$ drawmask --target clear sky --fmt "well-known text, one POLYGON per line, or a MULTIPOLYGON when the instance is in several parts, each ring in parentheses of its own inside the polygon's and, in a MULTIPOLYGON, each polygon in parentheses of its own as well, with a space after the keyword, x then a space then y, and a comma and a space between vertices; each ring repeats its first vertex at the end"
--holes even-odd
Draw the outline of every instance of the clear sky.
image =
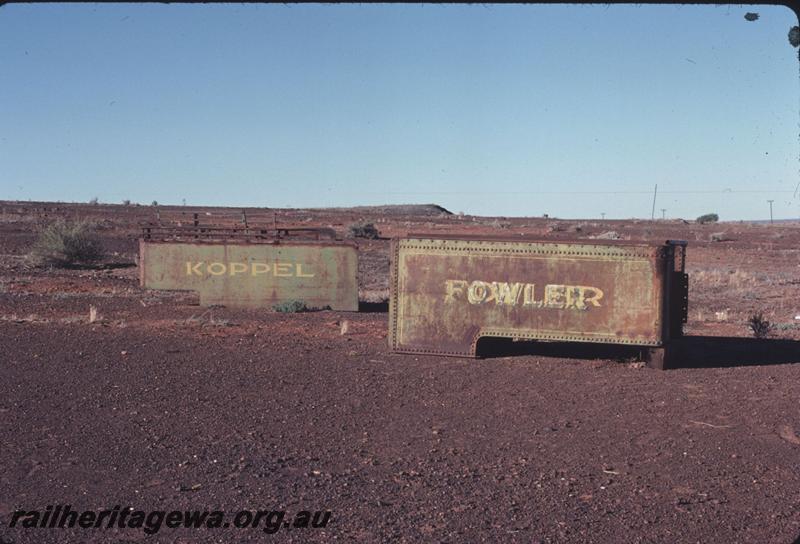
POLYGON ((693 218, 714 211, 724 220, 769 218, 767 199, 774 199, 775 218, 800 217, 800 64, 786 34, 798 20, 793 12, 781 6, 501 5, 311 5, 11 4, 0 7, 0 199, 120 202, 124 199, 145 203, 285 207, 347 206, 392 203, 437 203, 455 212, 507 216, 548 214, 566 218, 650 217, 654 184, 658 184, 657 216, 693 218), (758 12, 758 20, 745 20, 746 12, 758 12))

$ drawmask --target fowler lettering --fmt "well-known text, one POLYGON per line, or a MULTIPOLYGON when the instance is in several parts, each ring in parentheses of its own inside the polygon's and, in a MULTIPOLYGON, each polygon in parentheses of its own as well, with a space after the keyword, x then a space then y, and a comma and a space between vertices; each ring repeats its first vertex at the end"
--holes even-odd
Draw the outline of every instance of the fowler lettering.
POLYGON ((480 305, 494 302, 496 305, 541 308, 587 310, 591 307, 601 307, 600 301, 604 295, 603 291, 597 287, 574 285, 550 284, 544 285, 542 298, 537 300, 537 284, 527 283, 490 282, 478 280, 470 282, 463 280, 445 280, 445 302, 454 303, 460 300, 464 300, 473 305, 480 305))
POLYGON ((228 276, 247 275, 254 277, 265 275, 271 275, 277 277, 303 277, 310 278, 316 275, 309 271, 306 264, 298 263, 277 262, 273 264, 261 262, 254 262, 250 263, 238 262, 227 263, 223 262, 195 262, 187 261, 186 266, 186 276, 228 276))

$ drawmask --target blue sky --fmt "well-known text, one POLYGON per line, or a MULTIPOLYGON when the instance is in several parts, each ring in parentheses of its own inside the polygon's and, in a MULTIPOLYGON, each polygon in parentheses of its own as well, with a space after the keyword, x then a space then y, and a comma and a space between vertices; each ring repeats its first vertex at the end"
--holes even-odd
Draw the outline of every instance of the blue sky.
POLYGON ((775 218, 800 217, 800 65, 786 34, 798 22, 793 12, 781 6, 389 5, 311 5, 11 4, 0 7, 0 199, 120 202, 124 199, 145 203, 297 207, 436 202, 451 210, 483 215, 583 217, 650 217, 653 186, 658 183, 657 216, 692 218, 717 211, 722 219, 764 219, 770 213, 766 199, 774 199, 775 218), (759 13, 757 21, 744 20, 748 11, 759 13))

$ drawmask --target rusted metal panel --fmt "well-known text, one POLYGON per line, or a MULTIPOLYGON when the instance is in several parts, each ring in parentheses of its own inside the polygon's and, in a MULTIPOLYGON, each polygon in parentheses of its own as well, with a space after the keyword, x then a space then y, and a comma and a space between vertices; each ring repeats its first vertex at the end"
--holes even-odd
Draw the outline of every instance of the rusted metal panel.
POLYGON ((228 241, 236 240, 260 243, 286 239, 305 240, 336 240, 336 233, 332 228, 318 227, 269 227, 262 225, 222 225, 218 224, 210 225, 199 224, 198 214, 194 213, 192 222, 185 224, 141 223, 142 238, 146 240, 177 241, 181 240, 228 241))
POLYGON ((393 240, 390 309, 390 347, 398 352, 464 356, 475 356, 477 342, 480 337, 502 337, 551 341, 601 342, 658 347, 680 332, 680 318, 674 318, 676 304, 670 302, 668 288, 683 275, 683 262, 676 273, 675 243, 660 244, 594 240, 550 241, 519 238, 466 237, 411 233, 407 238, 393 240))
POLYGON ((190 290, 199 292, 201 305, 219 305, 250 308, 271 307, 275 304, 292 300, 300 300, 310 307, 349 311, 358 311, 357 250, 355 244, 343 241, 289 241, 276 239, 259 243, 238 240, 220 241, 162 240, 141 238, 139 250, 140 283, 143 287, 155 289, 190 290))

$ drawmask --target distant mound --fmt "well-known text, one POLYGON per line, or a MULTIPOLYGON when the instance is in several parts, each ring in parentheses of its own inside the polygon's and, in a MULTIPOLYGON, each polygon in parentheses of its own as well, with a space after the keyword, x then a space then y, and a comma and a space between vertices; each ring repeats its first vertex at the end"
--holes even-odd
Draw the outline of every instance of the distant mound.
POLYGON ((327 208, 333 210, 346 210, 359 213, 368 214, 378 214, 388 216, 424 216, 435 217, 443 214, 448 215, 452 215, 452 213, 441 206, 434 204, 403 204, 399 205, 361 206, 342 208, 327 208))

